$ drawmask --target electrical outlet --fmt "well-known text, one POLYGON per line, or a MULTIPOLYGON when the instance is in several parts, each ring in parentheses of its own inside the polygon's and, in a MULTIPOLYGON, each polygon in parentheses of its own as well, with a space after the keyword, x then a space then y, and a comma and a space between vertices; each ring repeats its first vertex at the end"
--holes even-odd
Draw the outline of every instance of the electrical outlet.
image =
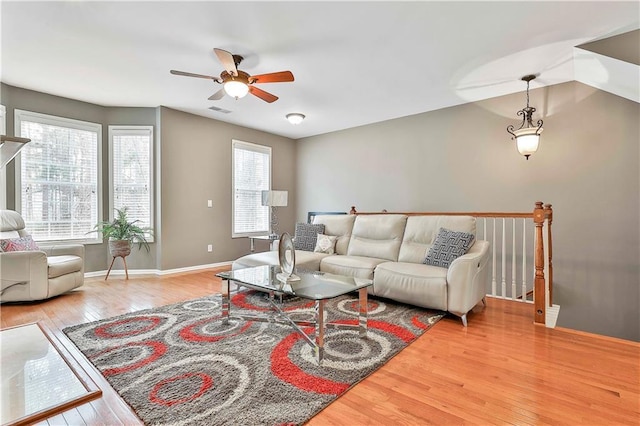
POLYGON ((213 245, 211 244, 210 243, 207 247, 207 251, 209 252, 213 252, 213 245))
POLYGON ((213 206, 213 202, 212 200, 208 200, 207 202, 207 206, 208 208, 212 208, 213 206))

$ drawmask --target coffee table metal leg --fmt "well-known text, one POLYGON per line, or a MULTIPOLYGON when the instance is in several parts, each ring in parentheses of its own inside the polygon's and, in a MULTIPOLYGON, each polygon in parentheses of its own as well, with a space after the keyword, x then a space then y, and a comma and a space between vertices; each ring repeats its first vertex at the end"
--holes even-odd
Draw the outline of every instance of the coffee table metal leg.
POLYGON ((318 364, 321 365, 323 359, 324 353, 324 339, 325 325, 324 310, 325 300, 316 300, 315 305, 315 350, 317 356, 318 364))
POLYGON ((360 337, 366 337, 367 333, 368 308, 367 290, 366 288, 360 288, 359 291, 359 311, 358 315, 359 333, 360 337))
POLYGON ((230 303, 229 296, 229 280, 223 278, 221 287, 222 299, 222 324, 228 324, 229 318, 230 303))

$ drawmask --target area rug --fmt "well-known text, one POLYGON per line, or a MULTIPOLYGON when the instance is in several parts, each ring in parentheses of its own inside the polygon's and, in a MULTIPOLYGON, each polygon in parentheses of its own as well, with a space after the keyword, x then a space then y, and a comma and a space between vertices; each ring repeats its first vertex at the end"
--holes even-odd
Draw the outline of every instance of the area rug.
MULTIPOLYGON (((263 293, 248 291, 235 294, 232 298, 231 316, 228 326, 221 323, 221 297, 217 295, 70 327, 63 330, 71 340, 99 370, 145 424, 188 425, 275 425, 304 423, 355 384, 376 370, 439 320, 445 313, 422 309, 381 299, 369 298, 368 336, 361 339, 355 329, 328 329, 325 335, 325 356, 322 365, 318 366, 310 346, 288 325, 233 319, 233 313, 252 313, 269 311, 269 303, 263 293)), ((326 304, 327 320, 356 324, 358 304, 357 293, 334 299, 326 304)), ((283 301, 285 310, 296 319, 311 319, 313 303, 296 297, 283 301)))

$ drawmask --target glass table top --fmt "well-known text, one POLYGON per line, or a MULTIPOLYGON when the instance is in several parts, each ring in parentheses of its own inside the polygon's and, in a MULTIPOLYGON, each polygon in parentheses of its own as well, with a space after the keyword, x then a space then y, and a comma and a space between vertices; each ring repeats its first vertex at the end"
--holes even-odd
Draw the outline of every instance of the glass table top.
POLYGON ((313 300, 320 300, 334 298, 372 285, 372 280, 331 274, 317 271, 307 271, 297 270, 293 273, 298 276, 301 280, 284 282, 275 277, 281 271, 279 266, 264 265, 219 273, 215 275, 226 280, 231 280, 245 286, 254 287, 260 290, 274 291, 313 300))
POLYGON ((82 399, 92 393, 92 389, 87 388, 72 369, 38 324, 34 323, 21 326, 0 330, 0 424, 13 423, 19 420, 26 420, 37 414, 44 414, 59 406, 70 407, 73 401, 82 399))

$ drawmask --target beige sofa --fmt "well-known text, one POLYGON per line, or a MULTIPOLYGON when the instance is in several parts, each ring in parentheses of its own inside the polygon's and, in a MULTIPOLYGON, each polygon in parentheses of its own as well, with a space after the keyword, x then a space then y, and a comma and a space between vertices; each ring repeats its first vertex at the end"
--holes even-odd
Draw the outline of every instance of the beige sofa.
MULTIPOLYGON (((398 214, 382 214, 378 215, 320 215, 314 217, 314 222, 325 225, 325 234, 337 236, 335 255, 296 250, 296 268, 373 279, 373 286, 369 289, 370 294, 427 308, 443 310, 461 317, 463 324, 467 325, 467 313, 486 295, 488 279, 489 242, 476 240, 467 253, 453 261, 448 268, 444 268, 422 264, 440 228, 476 234, 476 219, 469 216, 410 216, 398 214)), ((267 264, 278 265, 277 252, 271 251, 244 256, 233 262, 232 268, 236 269, 267 264)))
MULTIPOLYGON (((0 302, 34 301, 46 299, 63 293, 83 285, 84 279, 84 246, 80 244, 61 244, 45 246, 38 244, 40 250, 0 252, 0 302)), ((23 218, 17 212, 10 210, 0 210, 0 239, 13 239, 28 236, 23 218)))

